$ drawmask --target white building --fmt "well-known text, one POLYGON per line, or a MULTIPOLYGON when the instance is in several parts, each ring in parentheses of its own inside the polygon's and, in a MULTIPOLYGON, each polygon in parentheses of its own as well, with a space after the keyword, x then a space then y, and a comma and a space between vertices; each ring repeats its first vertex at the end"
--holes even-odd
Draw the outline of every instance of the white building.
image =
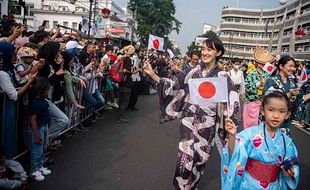
MULTIPOLYGON (((79 29, 79 23, 83 26, 81 31, 88 32, 88 23, 86 23, 82 24, 83 17, 88 22, 90 5, 89 0, 81 0, 77 1, 73 0, 26 0, 26 10, 25 17, 30 30, 36 30, 44 21, 46 22, 47 30, 55 29, 58 24, 67 27, 75 29, 79 29)), ((121 8, 112 0, 94 0, 92 11, 96 13, 91 15, 92 23, 95 19, 96 27, 92 27, 90 34, 91 33, 97 38, 115 37, 130 41, 132 37, 132 34, 135 30, 132 11, 126 8, 121 8), (100 10, 105 7, 111 10, 110 18, 102 18, 100 10)), ((15 19, 19 22, 22 22, 24 17, 22 8, 18 5, 16 5, 15 19)), ((135 35, 133 35, 133 40, 136 41, 137 39, 135 35)), ((62 28, 62 32, 68 30, 62 28)))
POLYGON ((7 15, 8 13, 8 0, 0 0, 0 10, 1 14, 0 15, 7 15))
POLYGON ((217 32, 218 31, 218 27, 214 25, 206 23, 204 23, 203 28, 203 34, 204 34, 209 31, 217 32))

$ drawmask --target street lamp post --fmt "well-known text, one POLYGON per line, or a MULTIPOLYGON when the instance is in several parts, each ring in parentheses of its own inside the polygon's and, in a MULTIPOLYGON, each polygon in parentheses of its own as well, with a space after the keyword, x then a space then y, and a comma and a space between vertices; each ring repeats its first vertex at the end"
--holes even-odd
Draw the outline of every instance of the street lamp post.
POLYGON ((21 0, 19 0, 18 3, 23 9, 23 24, 27 24, 26 15, 26 8, 25 1, 21 0))
POLYGON ((89 14, 88 29, 88 39, 90 39, 90 35, 91 23, 92 12, 92 8, 93 0, 89 0, 90 4, 89 14))

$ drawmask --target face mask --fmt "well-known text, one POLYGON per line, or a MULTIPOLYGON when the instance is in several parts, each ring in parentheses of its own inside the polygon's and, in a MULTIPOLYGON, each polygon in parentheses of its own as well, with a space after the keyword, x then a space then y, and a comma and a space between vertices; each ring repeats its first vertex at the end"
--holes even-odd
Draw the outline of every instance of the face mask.
POLYGON ((240 68, 240 67, 241 66, 237 65, 232 66, 237 70, 240 68))

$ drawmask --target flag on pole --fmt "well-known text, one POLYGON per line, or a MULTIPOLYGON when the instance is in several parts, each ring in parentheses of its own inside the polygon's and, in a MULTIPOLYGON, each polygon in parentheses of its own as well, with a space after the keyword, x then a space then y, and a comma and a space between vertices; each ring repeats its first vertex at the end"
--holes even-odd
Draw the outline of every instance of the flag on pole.
POLYGON ((173 59, 175 55, 174 54, 172 51, 173 50, 167 49, 167 53, 168 53, 170 58, 173 59))
POLYGON ((299 78, 298 85, 300 87, 305 83, 308 81, 307 73, 305 69, 303 69, 299 78))
POLYGON ((211 77, 209 78, 189 79, 189 84, 190 98, 189 102, 193 104, 200 105, 205 105, 211 102, 215 103, 220 102, 228 102, 228 91, 227 78, 225 77, 211 77))
POLYGON ((275 66, 268 62, 264 65, 263 70, 270 74, 272 74, 276 68, 275 66))
POLYGON ((165 51, 163 47, 164 47, 164 38, 163 38, 156 36, 150 34, 149 37, 148 45, 148 49, 156 49, 156 50, 165 52, 165 51))

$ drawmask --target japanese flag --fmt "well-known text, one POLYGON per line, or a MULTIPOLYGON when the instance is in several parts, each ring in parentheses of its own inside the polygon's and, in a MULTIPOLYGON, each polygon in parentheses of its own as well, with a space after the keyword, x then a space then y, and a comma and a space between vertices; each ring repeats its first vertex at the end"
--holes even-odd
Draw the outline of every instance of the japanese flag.
POLYGON ((270 74, 272 74, 276 68, 276 67, 268 62, 264 65, 263 70, 270 74))
POLYGON ((205 105, 211 102, 215 103, 218 102, 228 102, 228 91, 227 78, 225 77, 211 77, 209 78, 189 79, 189 84, 190 98, 189 102, 193 104, 200 105, 205 105))
POLYGON ((298 85, 300 87, 305 83, 308 81, 307 74, 306 70, 304 68, 302 72, 301 73, 301 74, 299 78, 298 85))
POLYGON ((163 49, 164 43, 164 38, 158 37, 159 36, 149 35, 148 48, 148 49, 152 49, 152 48, 157 50, 159 51, 163 51, 164 53, 164 47, 163 49))
POLYGON ((172 51, 173 50, 167 49, 167 53, 168 53, 170 58, 173 59, 175 55, 174 54, 172 51))

